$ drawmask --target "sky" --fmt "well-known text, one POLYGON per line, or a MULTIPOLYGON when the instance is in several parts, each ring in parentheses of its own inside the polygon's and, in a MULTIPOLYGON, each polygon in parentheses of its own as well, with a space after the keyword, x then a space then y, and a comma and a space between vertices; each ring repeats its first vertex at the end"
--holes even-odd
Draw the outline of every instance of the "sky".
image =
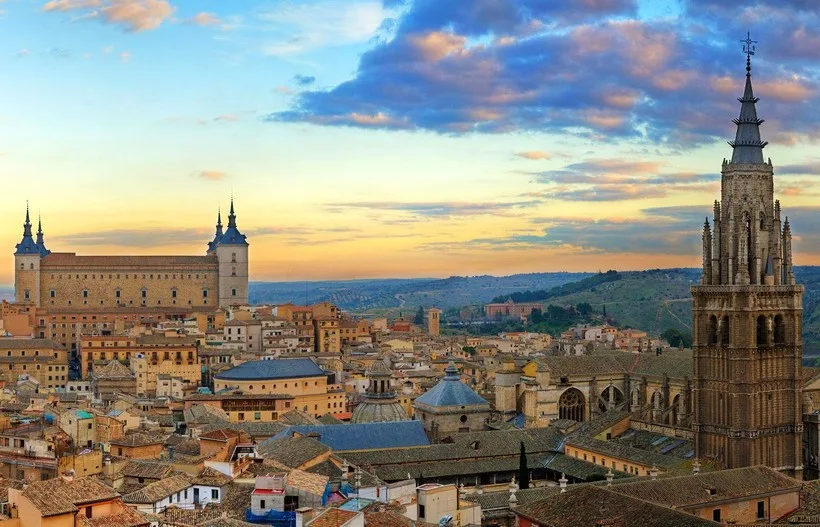
POLYGON ((752 72, 766 150, 775 167, 776 192, 793 227, 796 264, 820 264, 820 211, 816 178, 820 176, 819 3, 812 0, 571 0, 233 0, 0 0, 0 247, 0 284, 12 282, 14 246, 20 239, 27 200, 35 222, 39 214, 50 250, 83 254, 204 254, 220 207, 225 214, 233 194, 239 226, 249 239, 251 280, 303 280, 641 269, 700 265, 700 229, 719 193, 721 162, 729 156, 745 71, 741 42, 749 31, 758 44, 752 72))

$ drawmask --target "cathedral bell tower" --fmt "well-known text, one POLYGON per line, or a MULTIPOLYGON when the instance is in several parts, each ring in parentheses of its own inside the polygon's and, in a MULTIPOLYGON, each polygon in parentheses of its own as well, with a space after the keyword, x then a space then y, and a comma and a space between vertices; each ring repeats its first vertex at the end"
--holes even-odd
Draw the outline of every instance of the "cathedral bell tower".
POLYGON ((744 49, 747 55, 747 70, 739 117, 733 121, 737 126, 731 161, 723 161, 721 176, 721 200, 714 203, 713 225, 707 219, 703 228, 703 273, 700 285, 692 286, 694 342, 694 428, 697 458, 713 458, 728 469, 763 464, 797 477, 802 477, 801 361, 802 357, 802 286, 796 285, 792 267, 791 233, 788 218, 782 221, 779 201, 773 199, 773 163, 764 160, 763 150, 767 143, 761 140, 756 105, 759 99, 753 95, 750 58, 754 53, 753 42, 747 36, 744 49))

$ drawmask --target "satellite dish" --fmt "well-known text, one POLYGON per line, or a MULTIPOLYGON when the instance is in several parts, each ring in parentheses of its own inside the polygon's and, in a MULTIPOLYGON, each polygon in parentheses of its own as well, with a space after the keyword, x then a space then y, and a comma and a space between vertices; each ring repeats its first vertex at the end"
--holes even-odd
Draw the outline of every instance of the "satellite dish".
POLYGON ((445 515, 439 520, 438 525, 440 527, 445 527, 450 526, 453 519, 453 517, 449 515, 445 515))

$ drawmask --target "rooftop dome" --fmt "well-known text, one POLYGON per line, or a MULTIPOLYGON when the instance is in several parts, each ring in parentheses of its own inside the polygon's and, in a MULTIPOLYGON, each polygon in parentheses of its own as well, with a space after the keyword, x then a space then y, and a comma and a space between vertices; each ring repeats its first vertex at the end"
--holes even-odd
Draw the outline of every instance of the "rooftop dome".
POLYGON ((410 420, 402 405, 395 398, 381 400, 368 398, 354 409, 351 419, 351 423, 390 422, 410 420))
POLYGON ((464 407, 468 406, 473 407, 484 407, 489 408, 489 403, 475 392, 473 389, 461 382, 459 372, 453 363, 450 363, 445 371, 445 377, 431 389, 415 399, 414 405, 421 405, 431 407, 442 407, 455 406, 464 407))

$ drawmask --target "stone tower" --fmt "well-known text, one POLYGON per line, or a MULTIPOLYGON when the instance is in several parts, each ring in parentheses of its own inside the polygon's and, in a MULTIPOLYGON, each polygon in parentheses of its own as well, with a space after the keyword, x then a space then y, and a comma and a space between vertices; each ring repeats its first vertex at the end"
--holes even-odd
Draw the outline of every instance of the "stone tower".
MULTIPOLYGON (((25 221, 23 227, 23 236, 21 242, 17 244, 14 255, 15 263, 15 302, 22 303, 33 303, 39 307, 40 295, 40 270, 41 248, 33 237, 28 206, 27 204, 25 221)), ((42 241, 42 230, 38 229, 38 241, 42 241)), ((45 250, 44 243, 41 249, 45 250)))
POLYGON ((245 235, 241 234, 237 227, 233 199, 232 197, 228 221, 227 229, 222 234, 221 214, 218 219, 216 237, 209 245, 209 252, 214 252, 217 257, 219 272, 219 293, 218 306, 225 306, 248 304, 248 243, 245 235))
POLYGON ((703 272, 701 284, 692 287, 694 342, 694 428, 697 458, 714 458, 730 469, 763 464, 800 478, 802 474, 801 360, 802 286, 796 285, 792 267, 791 233, 788 218, 781 222, 780 203, 773 198, 773 169, 771 160, 764 161, 763 150, 767 143, 760 138, 760 123, 756 111, 757 98, 753 94, 750 61, 748 52, 745 85, 739 118, 733 121, 737 126, 731 162, 724 159, 721 174, 721 200, 714 203, 713 226, 707 219, 703 228, 703 272))
POLYGON ((428 335, 432 336, 436 336, 440 335, 440 320, 442 311, 437 308, 429 308, 426 313, 427 331, 428 335))

